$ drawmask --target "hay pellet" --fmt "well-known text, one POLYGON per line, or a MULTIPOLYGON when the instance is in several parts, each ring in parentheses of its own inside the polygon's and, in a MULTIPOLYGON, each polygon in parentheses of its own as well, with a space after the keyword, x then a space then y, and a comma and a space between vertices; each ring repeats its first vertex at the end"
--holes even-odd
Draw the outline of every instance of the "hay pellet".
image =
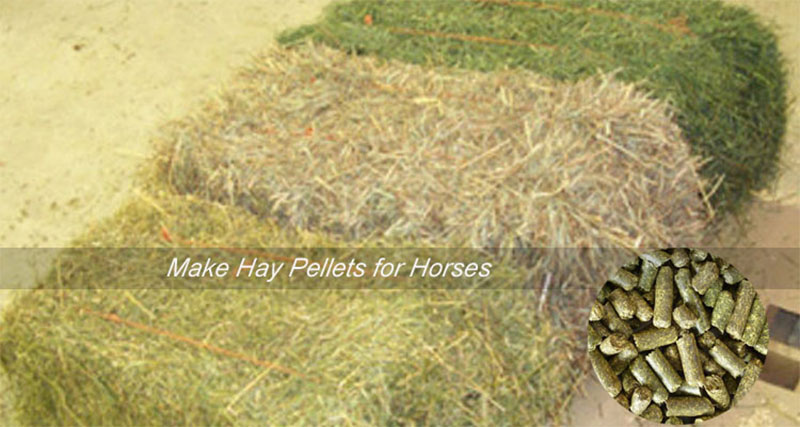
POLYGON ((654 287, 651 286, 650 290, 642 293, 642 297, 644 298, 646 302, 652 306, 655 301, 655 291, 654 287))
POLYGON ((669 393, 653 370, 649 366, 641 355, 633 360, 630 365, 630 370, 639 383, 650 388, 653 392, 653 401, 658 404, 665 402, 669 395, 669 393))
POLYGON ((736 284, 740 282, 744 279, 743 275, 735 268, 731 266, 729 266, 721 269, 721 274, 723 279, 726 284, 732 285, 736 284))
POLYGON ((608 302, 604 305, 605 313, 605 318, 606 324, 612 332, 618 332, 622 333, 627 337, 632 334, 632 329, 630 325, 619 317, 616 312, 612 305, 608 302))
POLYGON ((732 404, 735 405, 746 395, 758 379, 762 368, 762 362, 757 359, 753 359, 746 367, 737 387, 736 391, 732 399, 732 404))
POLYGON ((634 377, 630 371, 631 370, 625 369, 620 375, 622 385, 622 389, 624 393, 628 394, 632 393, 635 388, 641 385, 634 377))
POLYGON ((718 407, 723 409, 728 407, 730 403, 730 395, 727 390, 722 377, 717 375, 708 375, 704 385, 704 389, 710 398, 716 405, 718 407))
POLYGON ((675 275, 675 284, 683 301, 694 311, 698 318, 695 328, 699 334, 705 333, 710 327, 710 320, 699 296, 691 286, 690 283, 691 274, 688 269, 682 268, 675 275))
POLYGON ((602 340, 599 346, 601 352, 606 355, 613 355, 619 353, 624 348, 626 344, 630 344, 627 338, 621 333, 616 332, 602 340))
POLYGON ((595 349, 599 345, 603 338, 597 332, 593 326, 589 324, 587 329, 588 333, 587 340, 587 350, 591 350, 595 349))
POLYGON ((618 395, 621 390, 621 383, 618 377, 613 371, 603 355, 597 350, 591 350, 589 353, 589 359, 602 386, 612 397, 618 395))
POLYGON ((684 304, 681 304, 674 309, 672 315, 673 319, 678 326, 682 329, 689 329, 694 328, 698 320, 697 316, 689 307, 684 304))
POLYGON ((626 292, 619 288, 617 288, 609 294, 608 299, 621 319, 626 320, 632 319, 636 311, 635 305, 626 292))
POLYGON ((655 423, 661 423, 664 417, 661 408, 655 404, 651 404, 642 412, 641 417, 655 423))
POLYGON ((641 295, 638 291, 634 290, 630 292, 629 291, 628 295, 630 299, 633 303, 635 307, 635 315, 638 320, 642 322, 648 322, 652 319, 653 315, 653 309, 641 295))
POLYGON ((736 295, 736 298, 733 310, 728 321, 725 331, 732 337, 738 340, 742 340, 742 335, 756 294, 752 285, 747 279, 740 282, 736 295))
POLYGON ((728 372, 712 358, 704 353, 703 351, 700 351, 703 367, 704 373, 709 374, 713 374, 721 376, 728 372))
POLYGON ((657 328, 666 328, 670 326, 672 322, 672 307, 674 298, 673 275, 672 270, 668 265, 659 269, 655 285, 655 301, 653 311, 653 325, 657 328))
POLYGON ((768 324, 766 321, 761 332, 759 339, 754 348, 757 352, 765 356, 766 356, 768 352, 769 332, 768 324))
POLYGON ((625 394, 621 393, 614 398, 621 406, 625 407, 629 407, 629 401, 628 397, 625 394))
POLYGON ((711 324, 719 330, 724 332, 734 308, 735 302, 730 292, 726 290, 723 290, 718 297, 711 316, 711 324))
POLYGON ((642 291, 646 293, 651 291, 657 275, 659 267, 654 264, 648 261, 643 261, 641 265, 641 273, 638 280, 638 286, 642 291))
POLYGON ((706 333, 702 334, 696 338, 699 348, 707 351, 716 344, 717 340, 716 336, 712 332, 708 331, 706 333))
POLYGON ((680 418, 674 417, 668 417, 664 422, 664 424, 671 425, 682 425, 684 424, 682 420, 680 418))
POLYGON ((607 301, 607 297, 616 287, 613 285, 607 282, 602 286, 598 292, 598 294, 596 300, 602 304, 603 304, 607 301))
POLYGON ((741 358, 743 358, 747 353, 747 345, 742 341, 736 340, 729 337, 724 337, 723 341, 728 348, 735 354, 741 358))
POLYGON ((663 348, 663 354, 671 364, 676 371, 682 372, 682 368, 679 355, 678 349, 676 344, 672 344, 663 348))
POLYGON ((637 286, 639 278, 634 274, 620 267, 611 277, 608 281, 617 286, 618 286, 627 291, 634 289, 635 286, 637 286))
POLYGON ((621 267, 625 269, 632 272, 639 268, 639 258, 637 255, 632 255, 621 267))
POLYGON ((589 313, 589 322, 599 321, 603 319, 605 315, 605 311, 603 305, 599 301, 595 300, 593 303, 589 313))
POLYGON ((723 342, 718 340, 715 346, 709 350, 709 354, 715 362, 716 362, 726 370, 732 377, 737 378, 742 375, 746 365, 744 361, 726 346, 723 342))
POLYGON ((719 277, 719 272, 717 264, 711 261, 708 261, 701 264, 696 275, 692 278, 691 283, 696 292, 703 296, 706 292, 719 277))
POLYGON ((731 376, 732 375, 727 374, 722 377, 723 381, 725 384, 726 390, 728 391, 729 395, 733 396, 735 394, 736 390, 738 387, 738 382, 740 382, 731 376))
POLYGON ((611 357, 609 361, 609 365, 614 373, 614 374, 618 376, 622 374, 625 370, 629 368, 631 361, 622 355, 622 352, 611 357))
POLYGON ((630 401, 630 411, 637 415, 641 415, 644 411, 650 404, 652 400, 653 393, 648 387, 644 386, 638 386, 633 392, 630 401))
POLYGON ((714 407, 710 400, 704 397, 688 396, 675 396, 669 398, 666 403, 666 416, 687 417, 696 417, 706 415, 714 414, 714 407))
POLYGON ((657 267, 661 266, 665 263, 670 260, 670 255, 664 251, 660 250, 650 252, 641 254, 640 257, 644 262, 649 262, 653 264, 657 267))
POLYGON ((673 266, 677 268, 682 268, 688 266, 690 261, 689 255, 687 250, 682 248, 674 250, 671 255, 670 259, 673 266))
POLYGON ((677 373, 670 363, 659 349, 655 349, 645 356, 647 362, 670 393, 675 393, 683 382, 683 378, 677 373))
POLYGON ((640 352, 651 350, 660 347, 675 343, 678 338, 678 331, 676 327, 672 325, 664 329, 658 328, 650 328, 633 334, 634 343, 640 352))
POLYGON ((695 386, 690 386, 684 381, 678 391, 679 394, 695 396, 702 396, 702 392, 701 387, 695 386))
POLYGON ((704 384, 704 375, 700 358, 694 335, 688 332, 684 331, 677 341, 678 348, 685 380, 688 385, 700 387, 704 384))
POLYGON ((602 338, 604 338, 611 335, 612 333, 604 323, 600 322, 590 322, 590 324, 601 337, 602 338))
POLYGON ((742 341, 753 348, 758 342, 765 323, 766 323, 766 311, 758 296, 755 296, 742 336, 742 341))
POLYGON ((707 258, 708 254, 707 252, 699 249, 691 249, 690 252, 690 256, 692 261, 697 262, 701 262, 705 260, 707 258))
POLYGON ((708 289, 703 297, 703 303, 708 307, 714 307, 718 297, 723 288, 724 284, 722 278, 717 277, 714 282, 709 289, 708 289))

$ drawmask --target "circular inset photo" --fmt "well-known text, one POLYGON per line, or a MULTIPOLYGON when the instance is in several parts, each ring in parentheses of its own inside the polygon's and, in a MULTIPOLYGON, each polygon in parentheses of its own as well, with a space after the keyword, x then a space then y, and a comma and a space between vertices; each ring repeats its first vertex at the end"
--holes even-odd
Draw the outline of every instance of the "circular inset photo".
POLYGON ((590 310, 588 329, 588 352, 590 361, 601 384, 614 399, 633 413, 650 421, 667 424, 690 424, 712 418, 732 408, 750 389, 759 377, 767 352, 769 336, 765 309, 751 283, 734 267, 721 258, 702 250, 681 248, 654 251, 638 256, 616 270, 602 287, 590 310))

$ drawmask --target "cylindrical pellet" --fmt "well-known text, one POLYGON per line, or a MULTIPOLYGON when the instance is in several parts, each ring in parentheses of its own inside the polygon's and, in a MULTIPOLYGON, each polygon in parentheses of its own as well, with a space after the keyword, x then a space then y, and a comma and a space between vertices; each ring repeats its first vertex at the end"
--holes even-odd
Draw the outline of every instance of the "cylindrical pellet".
POLYGON ((766 322, 766 310, 757 295, 752 304, 750 312, 742 336, 742 341, 753 348, 757 343, 763 330, 764 325, 766 322))
POLYGON ((670 326, 664 329, 658 328, 650 328, 633 334, 634 343, 640 352, 654 349, 674 343, 678 338, 678 329, 674 326, 670 326))
POLYGON ((637 415, 641 415, 644 411, 650 404, 652 400, 653 393, 648 387, 644 386, 640 386, 634 390, 630 400, 630 411, 637 415))
POLYGON ((684 424, 682 420, 680 418, 676 417, 668 417, 664 422, 664 424, 671 425, 682 425, 684 424))
POLYGON ((691 286, 690 281, 691 274, 688 269, 682 268, 675 275, 674 281, 677 288, 683 301, 694 311, 698 318, 695 329, 701 334, 707 331, 710 327, 710 320, 703 304, 698 295, 691 286))
POLYGON ((671 259, 670 254, 660 250, 650 252, 641 254, 640 257, 644 262, 649 262, 658 267, 662 266, 665 263, 671 259))
POLYGON ((611 396, 615 396, 619 394, 621 390, 621 383, 617 375, 615 375, 610 366, 602 354, 596 350, 590 350, 589 355, 590 361, 601 384, 604 388, 611 396))
POLYGON ((627 291, 632 290, 638 283, 639 278, 634 274, 622 268, 620 268, 610 277, 609 281, 613 284, 622 288, 627 291))
POLYGON ((587 340, 587 350, 593 350, 598 346, 602 340, 602 338, 591 324, 589 324, 587 329, 588 333, 587 340))
POLYGON ((628 408, 630 404, 630 402, 628 398, 625 394, 621 393, 614 398, 621 406, 628 408))
POLYGON ((726 290, 723 290, 718 297, 712 313, 711 322, 714 327, 723 332, 725 331, 729 319, 733 311, 735 302, 730 292, 726 290))
POLYGON ((732 376, 736 378, 742 375, 746 365, 744 361, 740 358, 722 342, 718 340, 715 346, 709 350, 709 355, 732 376))
POLYGON ((716 344, 717 340, 716 336, 710 331, 708 331, 705 333, 700 335, 696 338, 699 347, 707 351, 716 344))
POLYGON ((655 423, 661 423, 663 419, 663 413, 661 409, 655 404, 651 404, 642 412, 641 417, 655 423))
POLYGON ((617 287, 608 282, 607 281, 601 288, 598 293, 596 300, 602 304, 606 303, 607 297, 615 288, 617 287))
POLYGON ((609 365, 614 373, 615 375, 619 376, 629 367, 631 360, 622 355, 624 354, 620 353, 611 357, 609 361, 609 365))
POLYGON ((643 261, 641 265, 641 273, 638 280, 638 287, 644 292, 648 292, 652 290, 653 285, 655 281, 658 270, 659 267, 648 261, 643 261))
POLYGON ((692 278, 691 283, 696 292, 703 296, 706 292, 719 277, 718 265, 714 262, 708 261, 701 264, 696 275, 692 278))
POLYGON ((668 399, 666 403, 667 408, 666 413, 667 416, 686 417, 694 417, 708 415, 714 413, 714 406, 706 397, 682 396, 675 396, 668 399))
POLYGON ((602 338, 604 338, 612 334, 612 331, 611 331, 606 327, 604 323, 600 322, 590 322, 590 324, 600 336, 602 338))
POLYGON ((720 408, 727 408, 730 403, 730 396, 726 388, 721 376, 715 375, 708 375, 705 382, 704 389, 713 402, 720 408))
POLYGON ((714 307, 718 297, 723 288, 723 279, 718 277, 711 286, 706 292, 703 298, 703 303, 708 307, 714 307))
POLYGON ((715 374, 721 376, 728 372, 711 357, 707 355, 700 349, 699 353, 701 357, 703 368, 704 373, 709 374, 715 374))
POLYGON ((663 353, 665 357, 670 363, 677 372, 682 372, 682 368, 679 354, 676 343, 670 345, 663 348, 663 353))
POLYGON ((609 294, 608 299, 621 319, 626 320, 633 318, 636 310, 634 303, 631 300, 626 292, 619 288, 617 288, 609 294))
POLYGON ((613 355, 619 353, 627 345, 625 344, 630 344, 627 338, 621 333, 615 333, 603 339, 599 346, 601 352, 606 355, 613 355))
POLYGON ((613 332, 618 332, 623 333, 626 337, 632 335, 632 329, 630 325, 619 317, 616 312, 612 305, 608 302, 604 305, 605 313, 605 319, 607 327, 613 332))
POLYGON ((736 390, 738 387, 738 383, 739 381, 730 375, 726 375, 722 377, 722 378, 729 395, 733 396, 735 394, 736 390))
POLYGON ((757 380, 763 367, 761 361, 757 359, 753 359, 746 367, 732 400, 732 404, 736 405, 746 394, 750 390, 757 380))
POLYGON ((667 390, 671 393, 676 392, 680 387, 683 381, 682 377, 674 369, 666 358, 659 349, 655 349, 645 356, 646 361, 659 378, 667 390))
POLYGON ((702 396, 702 394, 701 387, 695 386, 691 386, 689 385, 684 381, 678 391, 679 394, 695 396, 702 396))
POLYGON ((630 371, 626 369, 620 376, 621 381, 622 385, 622 389, 624 393, 628 394, 632 393, 635 388, 641 385, 635 378, 630 371))
POLYGON ((758 341, 754 347, 756 351, 765 356, 767 355, 768 351, 769 335, 769 331, 768 324, 769 323, 765 322, 761 333, 758 341))
POLYGON ((681 360, 685 380, 688 385, 701 387, 704 383, 704 375, 700 358, 694 335, 684 331, 679 339, 677 340, 677 344, 681 360))
POLYGON ((636 309, 635 315, 637 319, 643 322, 648 322, 652 319, 653 315, 653 309, 641 295, 640 293, 635 290, 628 293, 630 299, 633 303, 636 309))
POLYGON ((672 251, 671 257, 671 263, 677 268, 682 268, 688 266, 690 261, 688 253, 686 249, 680 248, 672 251))
POLYGON ((600 302, 595 300, 593 303, 589 313, 589 322, 599 321, 603 319, 605 314, 605 311, 603 306, 600 302))
POLYGON ((746 324, 755 295, 755 291, 751 283, 747 280, 743 280, 739 285, 736 295, 736 299, 733 311, 730 317, 725 331, 732 337, 738 340, 742 340, 742 334, 746 324))
POLYGON ((744 278, 738 270, 731 266, 729 266, 721 269, 721 274, 723 279, 726 284, 732 285, 736 284, 742 281, 744 278))
POLYGON ((632 255, 621 267, 625 269, 632 272, 639 268, 639 257, 636 255, 632 255))
POLYGON ((703 261, 707 258, 708 254, 707 252, 699 249, 691 249, 690 252, 690 256, 692 261, 699 262, 703 261))
POLYGON ((653 370, 649 366, 645 361, 643 357, 639 356, 631 362, 630 371, 639 382, 641 384, 650 388, 653 392, 653 401, 658 404, 663 403, 668 397, 669 393, 653 370))
POLYGON ((673 319, 678 326, 682 329, 689 329, 694 328, 698 320, 697 316, 686 304, 681 304, 674 309, 672 315, 673 319))
POLYGON ((655 301, 653 311, 653 325, 657 328, 666 328, 670 326, 672 321, 672 308, 674 296, 673 275, 672 270, 668 265, 659 269, 655 285, 655 301))

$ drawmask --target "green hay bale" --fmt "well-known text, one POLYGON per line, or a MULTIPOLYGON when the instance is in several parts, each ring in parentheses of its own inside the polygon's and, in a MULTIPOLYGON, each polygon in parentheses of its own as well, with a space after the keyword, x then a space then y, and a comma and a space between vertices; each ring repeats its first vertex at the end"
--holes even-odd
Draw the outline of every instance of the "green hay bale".
POLYGON ((617 77, 636 84, 660 98, 671 101, 678 112, 678 122, 697 155, 710 159, 701 172, 710 181, 723 180, 711 199, 718 212, 736 212, 754 193, 770 184, 778 172, 779 155, 786 126, 787 107, 785 67, 773 33, 744 8, 727 5, 719 1, 671 0, 611 1, 585 0, 526 2, 442 0, 438 1, 390 1, 358 0, 331 6, 320 23, 284 33, 278 41, 290 45, 309 38, 347 51, 429 65, 443 65, 488 71, 509 68, 525 68, 553 78, 575 81, 600 72, 618 71, 617 77), (371 26, 364 21, 369 14, 371 26))
MULTIPOLYGON (((496 291, 242 290, 66 289, 84 268, 115 276, 117 264, 73 256, 48 279, 48 289, 37 289, 15 300, 4 313, 0 337, 0 359, 18 415, 17 422, 28 425, 170 425, 471 424, 543 425, 563 422, 563 410, 581 373, 566 350, 575 339, 536 311, 529 291, 496 291), (260 366, 175 339, 97 317, 88 311, 106 313, 292 369, 303 376, 260 366), (51 283, 61 279, 61 288, 51 283)), ((85 247, 164 247, 158 231, 165 224, 174 235, 190 236, 213 245, 250 246, 268 241, 275 245, 324 246, 329 239, 309 233, 288 233, 237 209, 177 196, 166 196, 137 201, 125 206, 115 218, 92 228, 78 244, 85 247)), ((135 283, 135 276, 119 279, 135 283)), ((144 250, 140 256, 158 256, 144 250)))
POLYGON ((263 218, 272 218, 285 227, 329 233, 344 241, 405 240, 434 245, 499 248, 667 246, 699 238, 709 217, 703 200, 704 184, 694 172, 698 165, 666 105, 607 75, 574 83, 558 83, 523 70, 492 73, 458 70, 429 70, 413 65, 356 57, 321 46, 308 45, 298 49, 274 49, 261 56, 233 82, 222 96, 208 103, 200 113, 174 124, 160 143, 157 175, 179 192, 226 204, 241 206, 263 218))

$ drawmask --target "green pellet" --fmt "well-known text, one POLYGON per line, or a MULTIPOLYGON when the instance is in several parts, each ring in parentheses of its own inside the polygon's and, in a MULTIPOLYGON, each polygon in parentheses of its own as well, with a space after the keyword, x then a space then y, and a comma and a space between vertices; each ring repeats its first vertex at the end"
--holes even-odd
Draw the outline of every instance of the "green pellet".
POLYGON ((632 394, 630 401, 630 411, 637 415, 641 415, 647 408, 650 404, 652 400, 653 394, 652 390, 645 386, 640 386, 635 389, 632 394))
POLYGON ((755 291, 751 283, 747 280, 743 280, 739 285, 736 295, 736 299, 733 311, 729 319, 725 331, 732 337, 738 340, 742 338, 743 331, 745 327, 755 295, 755 291))
POLYGON ((765 322, 761 333, 758 341, 754 347, 756 351, 765 356, 766 356, 768 352, 769 332, 768 324, 769 323, 765 322))
POLYGON ((606 302, 604 306, 605 312, 605 319, 607 327, 613 332, 618 332, 622 333, 626 336, 630 336, 632 334, 632 330, 631 326, 620 318, 610 303, 606 302))
POLYGON ((689 255, 686 249, 679 248, 681 249, 675 249, 672 253, 671 258, 671 262, 674 266, 678 268, 682 268, 688 266, 690 261, 689 255))
POLYGON ((752 304, 750 312, 742 336, 742 341, 753 348, 758 342, 765 323, 766 323, 766 310, 757 295, 752 304))
POLYGON ((672 317, 676 324, 682 329, 690 329, 696 326, 698 319, 697 315, 687 306, 685 304, 681 304, 673 310, 672 317))
POLYGON ((664 251, 658 250, 650 252, 639 255, 644 262, 649 262, 653 264, 657 267, 661 266, 665 263, 670 260, 670 255, 664 251))
POLYGON ((621 406, 625 407, 629 407, 629 401, 628 397, 625 394, 621 393, 614 398, 621 406))
POLYGON ((663 354, 659 349, 655 349, 645 356, 646 361, 659 378, 667 390, 671 393, 676 392, 680 387, 683 381, 680 375, 675 370, 663 354))
POLYGON ((742 341, 733 339, 729 337, 724 337, 723 341, 728 348, 735 354, 741 358, 743 358, 747 353, 747 345, 742 341))
POLYGON ((642 412, 641 417, 655 423, 661 423, 664 417, 661 409, 655 404, 651 404, 642 412))
POLYGON ((642 296, 645 300, 646 302, 652 306, 655 301, 655 291, 654 287, 651 286, 651 287, 648 291, 644 292, 642 292, 642 296))
POLYGON ((731 266, 729 266, 721 269, 721 274, 723 279, 726 284, 732 285, 736 284, 740 282, 744 279, 743 275, 735 268, 731 266))
POLYGON ((632 290, 638 283, 638 277, 634 274, 622 268, 620 268, 613 274, 609 280, 611 283, 622 288, 627 291, 632 290))
POLYGON ((685 395, 698 396, 702 396, 701 387, 697 386, 693 386, 689 385, 684 381, 678 391, 678 393, 685 395))
POLYGON ((641 273, 638 280, 638 286, 643 292, 647 292, 651 291, 657 275, 658 271, 658 266, 648 261, 643 261, 641 265, 641 273))
POLYGON ((696 338, 697 340, 698 347, 702 349, 707 351, 711 348, 716 344, 717 340, 716 336, 712 332, 708 331, 706 333, 702 334, 696 338))
POLYGON ((619 353, 624 348, 626 344, 630 344, 626 336, 621 333, 616 332, 602 340, 599 346, 599 350, 606 355, 613 355, 619 353))
POLYGON ((620 376, 622 385, 622 389, 624 393, 628 394, 632 393, 635 388, 640 386, 641 384, 636 380, 632 374, 629 369, 625 369, 620 376))
POLYGON ((630 366, 631 361, 627 358, 622 355, 622 352, 611 357, 609 364, 611 368, 615 375, 619 376, 623 372, 630 366))
POLYGON ((703 303, 708 307, 714 307, 721 291, 722 291, 724 284, 721 278, 717 277, 714 281, 710 288, 708 289, 703 297, 703 303))
POLYGON ((601 288, 598 292, 598 294, 596 300, 602 304, 606 303, 607 297, 616 287, 610 283, 606 282, 601 288))
POLYGON ((642 322, 648 322, 652 319, 653 315, 653 309, 641 295, 640 293, 635 290, 628 293, 630 299, 633 303, 635 307, 635 315, 638 320, 642 322))
POLYGON ((590 323, 588 327, 587 346, 587 350, 591 350, 595 349, 599 345, 603 338, 600 335, 590 323))
POLYGON ((634 343, 640 352, 651 350, 660 347, 675 343, 678 338, 678 330, 674 326, 670 326, 667 328, 651 328, 643 330, 633 334, 634 343))
POLYGON ((755 359, 745 367, 744 372, 732 400, 732 404, 736 405, 738 401, 742 399, 755 383, 759 377, 762 367, 762 361, 755 359))
POLYGON ((705 379, 699 354, 694 335, 688 332, 684 331, 677 341, 677 345, 682 365, 684 377, 687 384, 691 386, 695 386, 699 387, 703 385, 705 379))
POLYGON ((632 272, 636 270, 639 266, 639 257, 636 255, 632 255, 621 267, 625 269, 632 272))
POLYGON ((735 394, 736 390, 738 387, 738 381, 730 375, 729 374, 723 376, 723 381, 725 384, 726 389, 731 396, 735 394))
POLYGON ((666 266, 659 269, 655 285, 655 301, 653 311, 653 325, 657 328, 666 328, 670 326, 672 322, 672 308, 674 296, 673 276, 672 269, 666 266))
POLYGON ((705 260, 707 258, 708 254, 707 252, 699 249, 691 249, 690 252, 690 256, 692 261, 697 262, 701 262, 705 260))
POLYGON ((701 264, 696 275, 692 278, 691 283, 696 292, 703 296, 706 292, 719 277, 719 272, 717 264, 714 262, 708 261, 701 264))
POLYGON ((602 338, 604 338, 612 334, 612 333, 604 323, 600 322, 590 322, 590 324, 601 337, 602 338))
POLYGON ((668 417, 664 422, 664 424, 671 425, 683 425, 683 423, 681 419, 676 417, 668 417))
POLYGON ((601 353, 597 350, 591 350, 589 353, 589 359, 602 386, 611 396, 615 396, 619 394, 621 390, 621 383, 619 379, 612 370, 611 367, 601 353))
POLYGON ((678 349, 676 344, 672 344, 663 348, 663 354, 671 364, 676 371, 682 372, 682 368, 679 354, 678 349))
POLYGON ((730 292, 726 290, 723 290, 718 297, 711 316, 711 324, 719 330, 724 332, 734 308, 735 302, 730 292))
POLYGON ((639 382, 641 384, 650 388, 653 392, 653 400, 657 405, 665 402, 668 397, 669 393, 655 373, 640 355, 633 360, 630 365, 630 371, 639 382))
POLYGON ((728 261, 721 257, 713 257, 720 271, 724 268, 730 267, 730 263, 728 261))
POLYGON ((717 375, 708 375, 704 385, 704 389, 710 398, 716 405, 718 407, 723 409, 728 407, 730 403, 730 395, 727 390, 722 377, 717 375))
POLYGON ((714 414, 714 407, 710 400, 704 397, 688 396, 675 396, 668 399, 666 403, 667 408, 666 413, 667 416, 684 417, 696 417, 706 415, 714 414))
POLYGON ((715 362, 716 362, 726 370, 732 377, 737 378, 741 376, 746 366, 745 362, 725 345, 723 342, 718 340, 715 346, 710 349, 709 354, 715 362))
POLYGON ((619 288, 609 293, 608 299, 621 319, 626 320, 632 319, 636 311, 635 305, 626 292, 619 288))
POLYGON ((699 296, 690 285, 690 279, 691 275, 688 269, 679 269, 675 276, 675 284, 683 301, 695 312, 698 317, 695 329, 701 334, 707 331, 710 327, 710 320, 699 296))
POLYGON ((599 301, 595 300, 593 303, 589 313, 589 321, 591 322, 598 321, 603 319, 605 315, 605 311, 603 305, 599 301))

